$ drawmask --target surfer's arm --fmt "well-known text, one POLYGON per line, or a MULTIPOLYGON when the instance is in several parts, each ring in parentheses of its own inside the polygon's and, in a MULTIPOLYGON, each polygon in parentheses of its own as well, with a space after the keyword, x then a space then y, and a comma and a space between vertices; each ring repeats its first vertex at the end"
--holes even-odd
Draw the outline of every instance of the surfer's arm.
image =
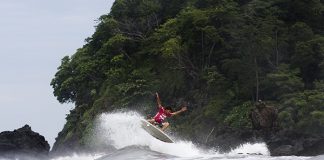
POLYGON ((158 107, 159 108, 163 107, 162 106, 160 98, 158 93, 156 92, 157 101, 158 107))
POLYGON ((180 110, 169 114, 171 114, 171 116, 173 116, 183 112, 187 110, 187 107, 182 107, 180 110))

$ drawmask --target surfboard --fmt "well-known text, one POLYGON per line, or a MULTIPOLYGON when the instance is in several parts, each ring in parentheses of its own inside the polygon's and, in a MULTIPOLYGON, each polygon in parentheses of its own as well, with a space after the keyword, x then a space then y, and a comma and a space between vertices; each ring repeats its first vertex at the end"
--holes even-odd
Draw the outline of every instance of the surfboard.
POLYGON ((147 121, 143 119, 141 121, 142 124, 141 125, 144 130, 157 139, 167 143, 174 143, 172 139, 166 134, 161 130, 147 121))

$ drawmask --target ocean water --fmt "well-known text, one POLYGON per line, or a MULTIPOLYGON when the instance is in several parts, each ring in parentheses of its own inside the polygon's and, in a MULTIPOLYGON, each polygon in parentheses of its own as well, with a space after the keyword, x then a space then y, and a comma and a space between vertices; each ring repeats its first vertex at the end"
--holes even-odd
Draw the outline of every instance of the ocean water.
POLYGON ((215 148, 203 149, 196 146, 190 141, 181 140, 179 137, 175 137, 170 134, 175 143, 165 143, 156 139, 150 135, 140 127, 141 125, 140 120, 143 116, 135 112, 128 111, 130 112, 119 112, 102 114, 98 119, 95 132, 93 135, 92 143, 106 146, 110 146, 111 149, 103 153, 91 154, 93 155, 85 154, 76 154, 72 156, 58 157, 50 160, 324 160, 324 156, 312 157, 287 156, 279 157, 271 157, 265 143, 260 143, 253 144, 247 143, 233 149, 227 153, 219 153, 215 148))
POLYGON ((324 156, 314 157, 282 156, 284 157, 271 157, 265 143, 260 143, 252 144, 248 143, 240 146, 227 153, 220 153, 215 149, 211 148, 206 150, 196 146, 190 141, 184 141, 176 137, 171 136, 176 143, 165 143, 156 139, 150 135, 140 127, 140 120, 143 116, 135 112, 116 112, 114 113, 109 113, 103 114, 99 117, 96 134, 94 137, 94 142, 96 142, 108 145, 112 145, 116 150, 106 153, 91 155, 76 155, 68 157, 60 157, 52 160, 317 160, 324 159, 324 156))

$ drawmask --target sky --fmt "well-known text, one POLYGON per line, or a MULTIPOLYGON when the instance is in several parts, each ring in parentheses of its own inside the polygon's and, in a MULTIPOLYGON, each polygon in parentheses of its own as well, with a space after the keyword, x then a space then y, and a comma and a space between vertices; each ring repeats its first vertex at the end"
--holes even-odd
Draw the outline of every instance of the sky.
POLYGON ((100 16, 109 13, 113 0, 57 0, 53 1, 45 0, 0 0, 0 90, 0 132, 19 128, 27 124, 31 126, 32 130, 39 133, 44 136, 51 146, 52 146, 59 131, 61 131, 66 121, 65 117, 74 106, 74 104, 60 104, 53 95, 53 90, 50 85, 51 80, 54 76, 61 61, 64 56, 74 54, 76 50, 85 44, 85 39, 93 34, 97 23, 96 21, 100 16))

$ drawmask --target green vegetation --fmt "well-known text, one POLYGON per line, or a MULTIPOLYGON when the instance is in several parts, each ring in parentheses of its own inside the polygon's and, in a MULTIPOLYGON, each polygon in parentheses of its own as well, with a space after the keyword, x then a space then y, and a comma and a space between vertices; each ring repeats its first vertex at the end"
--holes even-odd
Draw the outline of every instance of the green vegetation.
POLYGON ((242 128, 250 126, 247 114, 255 101, 259 99, 270 101, 278 107, 281 127, 302 132, 323 133, 324 129, 324 81, 324 2, 316 0, 275 0, 271 1, 261 0, 135 0, 116 0, 109 14, 101 16, 95 32, 91 37, 86 39, 86 44, 73 55, 64 57, 51 83, 54 93, 60 103, 74 102, 76 106, 67 117, 67 123, 58 138, 54 148, 65 143, 76 142, 76 145, 85 145, 85 138, 90 133, 94 118, 100 113, 122 108, 137 109, 141 106, 146 112, 153 108, 152 93, 158 91, 167 105, 176 105, 182 100, 190 103, 189 112, 178 118, 182 123, 175 127, 185 131, 186 137, 196 133, 191 130, 223 125, 242 128))

